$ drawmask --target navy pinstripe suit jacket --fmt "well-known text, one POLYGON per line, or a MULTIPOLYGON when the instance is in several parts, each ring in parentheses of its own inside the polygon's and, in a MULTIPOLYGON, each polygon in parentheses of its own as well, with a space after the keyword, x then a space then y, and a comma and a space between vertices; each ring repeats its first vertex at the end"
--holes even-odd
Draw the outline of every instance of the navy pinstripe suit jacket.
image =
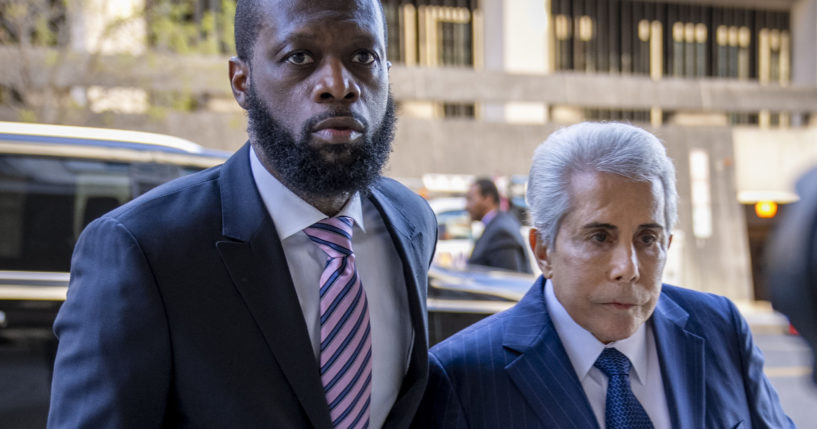
MULTIPOLYGON (((590 405, 548 314, 544 294, 544 280, 541 276, 519 303, 511 309, 485 319, 433 347, 429 353, 430 377, 420 413, 415 422, 415 427, 474 428, 599 428, 590 405)), ((674 428, 786 428, 795 426, 782 410, 777 395, 762 371, 763 357, 754 344, 747 324, 732 303, 724 297, 664 285, 654 313, 649 322, 653 324, 669 410, 674 428)))

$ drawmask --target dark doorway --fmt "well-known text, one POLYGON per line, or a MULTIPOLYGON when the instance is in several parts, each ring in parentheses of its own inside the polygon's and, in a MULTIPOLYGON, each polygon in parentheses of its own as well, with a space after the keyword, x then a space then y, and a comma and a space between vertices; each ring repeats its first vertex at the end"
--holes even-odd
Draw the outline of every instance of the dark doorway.
POLYGON ((771 298, 771 292, 768 287, 765 277, 766 273, 765 251, 768 240, 777 223, 785 211, 787 206, 779 203, 777 212, 775 216, 771 218, 761 218, 755 213, 755 204, 743 204, 744 208, 747 228, 747 232, 750 254, 753 284, 754 286, 754 299, 769 301, 771 298))

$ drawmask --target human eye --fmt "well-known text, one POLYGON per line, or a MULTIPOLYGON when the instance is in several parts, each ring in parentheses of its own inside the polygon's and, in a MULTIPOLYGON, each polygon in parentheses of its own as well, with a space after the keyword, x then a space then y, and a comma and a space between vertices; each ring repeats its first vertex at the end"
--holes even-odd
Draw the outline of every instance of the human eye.
POLYGON ((299 52, 295 52, 288 55, 284 58, 285 62, 295 65, 305 65, 309 64, 314 63, 314 59, 308 52, 300 51, 299 52))
POLYGON ((649 246, 657 242, 658 241, 658 237, 655 233, 649 232, 648 233, 644 233, 640 235, 638 239, 640 243, 641 244, 645 246, 649 246))
POLYGON ((610 237, 610 235, 607 231, 601 230, 597 231, 591 232, 590 237, 589 237, 591 241, 599 243, 603 243, 607 241, 610 237))
POLYGON ((377 55, 373 52, 364 50, 361 50, 354 53, 352 57, 352 61, 359 64, 366 65, 370 65, 374 63, 377 59, 377 55))

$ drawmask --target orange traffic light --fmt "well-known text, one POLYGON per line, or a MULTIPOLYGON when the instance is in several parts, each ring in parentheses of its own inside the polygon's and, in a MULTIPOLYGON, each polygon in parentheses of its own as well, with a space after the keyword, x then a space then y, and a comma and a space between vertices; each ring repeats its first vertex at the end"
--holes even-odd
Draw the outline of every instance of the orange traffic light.
POLYGON ((755 204, 755 211, 758 217, 763 218, 772 218, 776 215, 778 208, 777 202, 771 201, 760 201, 755 204))

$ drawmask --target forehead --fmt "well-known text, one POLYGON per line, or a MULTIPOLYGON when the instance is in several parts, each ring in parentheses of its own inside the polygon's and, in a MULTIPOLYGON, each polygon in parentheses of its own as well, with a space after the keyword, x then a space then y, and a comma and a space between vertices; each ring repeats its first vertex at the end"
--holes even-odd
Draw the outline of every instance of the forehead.
POLYGON ((579 172, 571 175, 569 188, 571 207, 567 217, 579 223, 591 222, 618 223, 634 223, 638 224, 651 223, 664 224, 663 213, 664 203, 663 192, 658 181, 641 182, 632 180, 616 174, 593 172, 579 172))
POLYGON ((366 33, 382 43, 384 39, 384 24, 378 0, 338 0, 326 1, 292 0, 261 0, 264 17, 261 31, 271 32, 281 39, 294 36, 311 37, 317 37, 322 32, 343 27, 345 32, 352 31, 366 33))

